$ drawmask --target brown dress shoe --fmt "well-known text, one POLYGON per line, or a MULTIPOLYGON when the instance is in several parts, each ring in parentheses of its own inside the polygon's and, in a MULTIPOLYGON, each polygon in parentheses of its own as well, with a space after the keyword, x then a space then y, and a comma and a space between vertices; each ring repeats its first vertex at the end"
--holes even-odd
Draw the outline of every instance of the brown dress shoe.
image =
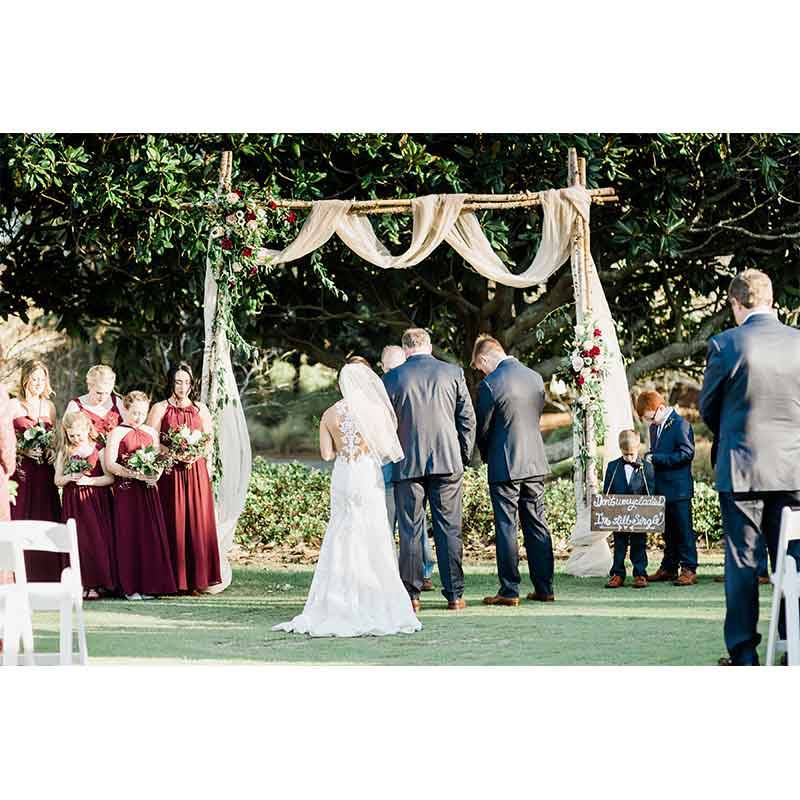
POLYGON ((695 585, 697 581, 696 573, 682 568, 680 575, 673 581, 673 585, 678 586, 686 586, 695 585))
POLYGON ((725 581, 725 574, 721 575, 714 576, 713 581, 719 583, 724 583, 725 581))
POLYGON ((448 603, 447 609, 455 611, 458 610, 463 610, 466 606, 466 601, 462 598, 458 598, 450 601, 448 603))
POLYGON ((483 598, 483 604, 488 605, 493 605, 514 607, 519 606, 520 601, 519 597, 508 597, 497 595, 483 598))
POLYGON ((761 585, 768 585, 772 582, 768 576, 759 576, 758 579, 758 584, 761 585))
POLYGON ((633 583, 633 588, 638 589, 646 588, 648 584, 647 578, 644 576, 635 576, 633 583))
POLYGON ((618 575, 612 575, 608 581, 605 585, 605 588, 612 589, 618 588, 622 587, 625 581, 625 577, 618 575))
POLYGON ((648 582, 658 582, 675 581, 678 577, 678 573, 670 573, 660 568, 652 575, 648 575, 647 578, 648 582))
POLYGON ((526 599, 530 601, 547 602, 554 602, 555 599, 553 594, 547 595, 536 592, 531 592, 526 595, 526 599))
POLYGON ((431 579, 424 578, 422 582, 422 586, 421 591, 425 592, 433 590, 433 584, 431 579))
POLYGON ((416 613, 420 611, 421 605, 420 600, 417 598, 412 597, 411 600, 412 607, 414 612, 416 613))

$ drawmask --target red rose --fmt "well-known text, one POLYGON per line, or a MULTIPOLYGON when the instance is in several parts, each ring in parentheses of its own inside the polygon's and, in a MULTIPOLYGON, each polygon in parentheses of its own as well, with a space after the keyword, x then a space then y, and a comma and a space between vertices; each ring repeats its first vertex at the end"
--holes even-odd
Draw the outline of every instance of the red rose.
POLYGON ((581 358, 582 356, 584 358, 589 357, 590 353, 589 351, 585 350, 581 350, 580 352, 581 358))
POLYGON ((577 382, 579 386, 582 386, 585 382, 585 378, 581 375, 580 374, 577 378, 577 382))
POLYGON ((296 214, 294 211, 290 211, 290 212, 287 217, 287 222, 291 223, 295 222, 296 218, 296 214))
POLYGON ((596 344, 589 352, 590 357, 594 358, 600 355, 601 354, 601 350, 596 344))
POLYGON ((277 204, 274 201, 270 200, 268 204, 268 208, 272 209, 270 210, 274 210, 277 208, 277 204))
POLYGON ((258 271, 258 267, 254 266, 250 268, 249 273, 251 277, 256 275, 258 271))
POLYGON ((231 250, 233 246, 233 242, 228 238, 224 238, 220 240, 220 244, 223 250, 231 250))
POLYGON ((252 254, 252 249, 248 247, 246 247, 242 249, 241 254, 243 257, 250 257, 252 254))
POLYGON ((246 221, 250 221, 256 219, 256 214, 251 211, 247 211, 245 215, 245 219, 246 221))
POLYGON ((243 192, 240 190, 236 189, 232 189, 232 192, 238 196, 240 199, 243 195, 243 192))
POLYGON ((599 328, 595 328, 593 334, 596 337, 601 337, 602 333, 602 332, 599 328))
POLYGON ((229 280, 228 284, 229 288, 231 288, 235 287, 236 283, 234 280, 229 280))

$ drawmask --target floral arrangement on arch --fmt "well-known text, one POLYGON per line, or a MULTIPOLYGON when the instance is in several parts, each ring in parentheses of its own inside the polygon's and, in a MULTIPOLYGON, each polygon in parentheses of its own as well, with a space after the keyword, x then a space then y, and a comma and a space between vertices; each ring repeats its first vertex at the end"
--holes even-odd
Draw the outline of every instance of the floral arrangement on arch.
POLYGON ((298 219, 295 211, 279 206, 256 187, 243 183, 244 188, 235 188, 222 194, 210 208, 209 215, 212 263, 215 269, 215 278, 234 300, 246 293, 247 285, 268 272, 270 261, 270 250, 279 250, 296 236, 298 228, 298 219))
POLYGON ((565 388, 570 387, 575 397, 573 419, 573 432, 578 437, 579 445, 578 459, 584 471, 589 467, 591 459, 588 443, 585 439, 585 422, 588 417, 592 421, 596 445, 602 446, 606 434, 605 413, 605 406, 603 398, 603 385, 607 375, 609 355, 602 331, 594 321, 586 320, 575 326, 575 338, 567 344, 567 354, 559 380, 565 388))

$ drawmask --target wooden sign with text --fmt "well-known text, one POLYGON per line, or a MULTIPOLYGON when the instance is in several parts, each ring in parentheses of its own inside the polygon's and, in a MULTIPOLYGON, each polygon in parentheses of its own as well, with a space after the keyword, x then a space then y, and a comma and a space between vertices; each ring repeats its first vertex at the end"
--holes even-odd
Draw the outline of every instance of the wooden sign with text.
POLYGON ((598 494, 591 497, 591 530, 599 531, 663 533, 665 526, 665 497, 658 495, 628 495, 612 494, 602 495, 598 494))

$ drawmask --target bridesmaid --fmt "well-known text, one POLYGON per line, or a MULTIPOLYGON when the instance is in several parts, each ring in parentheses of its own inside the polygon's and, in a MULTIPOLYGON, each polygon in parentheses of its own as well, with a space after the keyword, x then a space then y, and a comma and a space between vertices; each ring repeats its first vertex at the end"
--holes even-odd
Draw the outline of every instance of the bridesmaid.
POLYGON ((177 593, 157 483, 159 475, 145 476, 124 466, 125 457, 148 445, 159 448, 159 438, 157 432, 145 424, 149 408, 149 397, 141 391, 133 391, 126 395, 123 401, 128 421, 113 429, 109 435, 105 450, 105 469, 117 477, 113 508, 113 525, 115 537, 116 571, 118 585, 128 600, 150 599, 153 595, 177 593))
MULTIPOLYGON (((10 520, 10 502, 8 490, 8 482, 16 468, 16 439, 12 419, 11 402, 4 386, 0 382, 0 521, 10 520)), ((0 570, 0 584, 13 582, 13 572, 0 570)), ((0 348, 0 366, 3 361, 3 355, 2 348, 0 348)), ((2 650, 2 639, 0 639, 0 653, 2 650)))
POLYGON ((89 418, 100 441, 103 446, 108 435, 115 427, 125 420, 125 414, 119 404, 120 397, 114 393, 115 373, 109 366, 100 364, 91 367, 86 373, 87 394, 73 399, 67 405, 65 413, 80 411, 89 418))
MULTIPOLYGON (((58 493, 54 482, 53 451, 43 452, 39 449, 29 450, 21 449, 18 442, 18 466, 15 478, 18 484, 16 501, 11 510, 12 520, 40 520, 61 522, 61 511, 58 493)), ((22 365, 19 397, 12 402, 13 424, 18 441, 23 432, 39 423, 49 430, 53 430, 56 418, 55 406, 49 398, 53 393, 50 385, 48 368, 43 361, 35 360, 22 365)), ((27 552, 25 556, 28 581, 59 581, 63 567, 68 566, 68 555, 44 552, 27 552)))
POLYGON ((100 599, 101 593, 112 593, 115 587, 113 572, 113 539, 111 489, 114 477, 105 470, 102 456, 104 448, 102 444, 94 440, 96 435, 91 422, 85 414, 78 411, 66 413, 62 421, 62 445, 56 458, 55 469, 55 484, 62 489, 63 521, 73 517, 76 521, 82 581, 85 601, 100 599), (90 469, 80 473, 65 474, 64 467, 74 456, 87 461, 90 469))
MULTIPOLYGON (((212 488, 205 456, 191 460, 176 462, 172 470, 160 477, 159 488, 178 590, 196 595, 221 581, 219 551, 212 488)), ((182 362, 171 368, 168 375, 169 398, 152 406, 148 422, 154 429, 160 430, 163 448, 168 430, 187 427, 191 430, 211 434, 213 427, 210 413, 205 404, 191 400, 194 379, 190 364, 182 362)))

